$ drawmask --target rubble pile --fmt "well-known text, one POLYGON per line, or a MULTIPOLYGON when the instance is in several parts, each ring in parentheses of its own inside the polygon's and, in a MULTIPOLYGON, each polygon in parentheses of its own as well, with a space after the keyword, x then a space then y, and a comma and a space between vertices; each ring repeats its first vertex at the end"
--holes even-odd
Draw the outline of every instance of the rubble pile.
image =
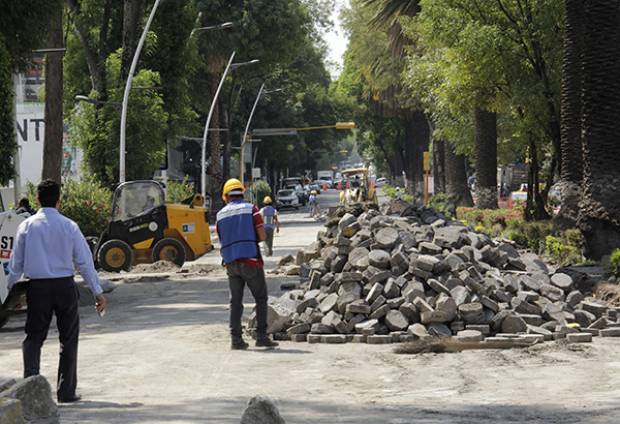
POLYGON ((537 255, 519 252, 509 240, 493 240, 456 221, 450 221, 428 209, 407 208, 403 216, 388 216, 374 209, 365 210, 361 205, 339 209, 336 215, 328 220, 314 243, 299 252, 294 264, 289 264, 292 258, 283 260, 282 265, 307 277, 300 289, 289 291, 279 298, 270 300, 269 331, 278 338, 299 341, 334 343, 356 342, 383 343, 414 340, 431 336, 452 336, 461 341, 527 340, 534 342, 568 337, 569 341, 590 341, 592 335, 611 336, 620 335, 616 310, 584 296, 588 291, 581 280, 563 272, 551 272, 537 255))

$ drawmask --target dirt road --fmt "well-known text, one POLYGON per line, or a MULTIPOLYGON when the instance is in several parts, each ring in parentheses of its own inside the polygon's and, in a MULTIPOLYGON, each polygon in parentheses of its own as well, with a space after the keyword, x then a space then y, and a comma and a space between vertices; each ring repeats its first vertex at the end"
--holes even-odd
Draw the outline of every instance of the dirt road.
MULTIPOLYGON (((360 424, 393 423, 618 423, 620 414, 620 340, 597 340, 589 345, 546 344, 519 351, 476 351, 457 354, 397 356, 391 352, 393 346, 349 345, 321 345, 285 342, 275 351, 230 352, 227 328, 228 302, 227 283, 223 273, 218 272, 199 279, 121 284, 111 295, 108 315, 101 320, 91 308, 82 308, 79 386, 84 402, 61 407, 62 423, 237 423, 248 399, 258 393, 275 398, 287 423, 341 423, 360 424)), ((18 377, 21 372, 20 344, 23 337, 23 319, 16 319, 0 332, 0 376, 18 377)), ((276 241, 276 255, 280 256, 312 241, 319 226, 303 222, 302 214, 290 216, 295 223, 285 227, 276 241)), ((52 330, 44 350, 42 371, 51 381, 55 381, 58 348, 57 333, 52 330)), ((270 293, 277 296, 282 279, 269 276, 270 293)), ((270 260, 267 267, 273 267, 275 260, 270 260)))

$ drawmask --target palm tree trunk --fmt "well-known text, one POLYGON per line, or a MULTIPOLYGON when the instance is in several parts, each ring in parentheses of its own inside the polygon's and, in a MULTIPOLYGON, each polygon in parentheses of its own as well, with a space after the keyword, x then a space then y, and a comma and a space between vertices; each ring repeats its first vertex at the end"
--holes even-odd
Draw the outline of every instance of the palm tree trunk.
POLYGON ((469 207, 473 206, 473 201, 467 184, 467 180, 465 156, 461 154, 456 154, 454 147, 451 143, 446 142, 444 151, 445 153, 445 167, 446 193, 450 202, 456 207, 461 206, 469 207))
POLYGON ((561 181, 561 206, 555 221, 556 226, 560 229, 570 228, 576 226, 581 196, 581 186, 583 174, 582 107, 581 95, 582 85, 582 65, 584 26, 584 13, 583 0, 565 0, 565 33, 563 51, 561 102, 561 154, 562 158, 561 181))
MULTIPOLYGON (((42 179, 51 179, 59 183, 61 182, 61 174, 63 151, 63 58, 61 54, 55 53, 50 53, 46 55, 45 74, 45 129, 43 159, 42 179)), ((64 6, 63 2, 58 2, 51 17, 48 41, 49 46, 60 48, 63 44, 63 14, 64 6)))
POLYGON ((477 207, 483 209, 495 209, 498 207, 497 198, 497 118, 496 113, 480 108, 476 108, 474 113, 475 115, 475 149, 476 185, 477 207))
POLYGON ((585 239, 585 253, 588 258, 598 259, 620 246, 620 197, 617 190, 620 185, 620 168, 617 163, 620 155, 620 91, 620 0, 585 0, 585 18, 583 66, 583 106, 584 162, 583 197, 578 222, 585 239))

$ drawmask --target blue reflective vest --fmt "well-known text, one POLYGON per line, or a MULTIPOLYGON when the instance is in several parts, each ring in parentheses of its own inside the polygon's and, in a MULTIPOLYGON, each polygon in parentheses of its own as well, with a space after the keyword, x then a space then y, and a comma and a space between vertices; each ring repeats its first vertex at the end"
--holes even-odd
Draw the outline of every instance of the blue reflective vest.
POLYGON ((224 263, 229 264, 239 259, 258 258, 257 238, 253 218, 253 205, 242 200, 230 202, 217 213, 217 229, 221 247, 221 253, 224 263))
POLYGON ((276 227, 275 223, 275 219, 274 217, 276 216, 277 212, 272 206, 266 206, 261 209, 261 213, 263 217, 265 228, 269 229, 273 229, 276 227))

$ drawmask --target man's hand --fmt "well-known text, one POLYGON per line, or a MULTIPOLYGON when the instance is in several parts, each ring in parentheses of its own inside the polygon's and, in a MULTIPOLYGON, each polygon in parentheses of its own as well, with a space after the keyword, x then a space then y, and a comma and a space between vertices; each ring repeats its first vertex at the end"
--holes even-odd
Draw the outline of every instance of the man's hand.
POLYGON ((103 295, 99 295, 95 297, 96 303, 95 301, 95 305, 97 312, 101 314, 102 312, 106 310, 107 304, 107 300, 103 295))

